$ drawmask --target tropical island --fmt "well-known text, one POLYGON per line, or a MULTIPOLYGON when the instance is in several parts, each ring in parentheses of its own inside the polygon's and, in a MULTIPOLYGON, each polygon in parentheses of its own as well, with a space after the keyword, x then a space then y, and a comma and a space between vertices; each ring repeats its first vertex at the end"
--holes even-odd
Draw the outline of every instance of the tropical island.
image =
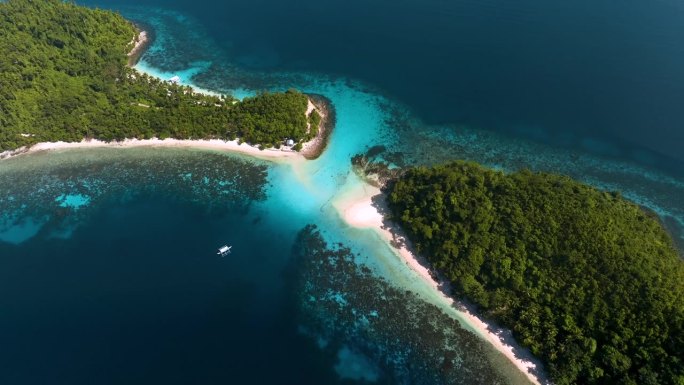
MULTIPOLYGON (((225 95, 202 94, 175 82, 155 78, 139 72, 129 66, 143 49, 139 36, 145 36, 135 25, 114 12, 87 8, 57 0, 12 0, 0 4, 0 134, 0 153, 25 148, 43 142, 120 141, 127 139, 172 139, 240 141, 262 149, 283 147, 293 151, 300 151, 307 142, 317 137, 325 122, 324 103, 319 99, 312 99, 295 90, 279 93, 266 92, 240 101, 225 95)), ((325 145, 325 140, 318 138, 319 149, 308 150, 307 157, 316 158, 325 145)))
MULTIPOLYGON (((455 296, 472 301, 481 313, 511 329, 519 341, 544 361, 555 383, 683 384, 684 368, 680 352, 684 351, 684 268, 670 239, 654 215, 612 193, 605 193, 561 176, 526 172, 504 174, 471 163, 457 162, 438 167, 403 170, 356 156, 355 165, 365 173, 373 184, 386 186, 390 218, 402 226, 418 252, 426 257, 436 272, 450 281, 455 296)), ((234 141, 250 144, 252 150, 285 148, 284 154, 296 154, 312 141, 320 145, 306 157, 315 157, 325 145, 324 133, 333 121, 321 100, 294 90, 281 93, 265 93, 239 101, 229 96, 199 93, 189 87, 143 74, 130 67, 144 50, 143 31, 114 12, 86 8, 57 0, 10 0, 0 5, 0 153, 40 147, 44 143, 69 142, 75 146, 124 141, 153 144, 172 139, 197 147, 203 141, 234 141)))
MULTIPOLYGON (((385 185, 391 220, 399 224, 419 254, 426 258, 431 268, 450 283, 452 294, 475 304, 480 313, 512 330, 517 340, 543 360, 554 384, 684 384, 684 264, 656 215, 621 197, 619 193, 603 192, 563 176, 525 171, 507 174, 467 162, 460 161, 430 168, 410 168, 385 185)), ((387 166, 376 166, 369 169, 386 173, 387 166)))

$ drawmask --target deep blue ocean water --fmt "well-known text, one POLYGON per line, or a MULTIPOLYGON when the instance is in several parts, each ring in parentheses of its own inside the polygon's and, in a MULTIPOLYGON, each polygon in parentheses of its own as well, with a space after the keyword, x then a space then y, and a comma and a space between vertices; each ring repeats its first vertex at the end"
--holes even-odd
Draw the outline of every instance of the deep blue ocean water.
POLYGON ((307 384, 391 383, 414 384, 468 383, 479 384, 527 383, 515 369, 458 321, 460 317, 413 274, 372 231, 350 228, 341 220, 336 207, 362 183, 351 171, 349 158, 373 145, 389 146, 400 164, 431 164, 460 157, 506 170, 523 168, 565 173, 603 189, 615 190, 659 214, 676 240, 684 245, 684 109, 680 106, 684 96, 684 7, 672 1, 611 3, 604 1, 566 3, 531 0, 511 4, 498 1, 303 2, 289 3, 263 0, 239 3, 117 0, 80 2, 115 9, 154 32, 155 41, 137 68, 167 78, 178 74, 185 83, 242 97, 261 90, 295 88, 328 96, 336 107, 337 125, 327 152, 318 160, 295 166, 192 150, 83 150, 25 156, 0 163, 0 384, 240 383, 307 384), (215 256, 215 248, 225 243, 233 244, 235 253, 225 259, 215 256))
POLYGON ((5 384, 179 384, 272 383, 278 378, 288 383, 333 383, 336 377, 318 368, 332 367, 319 354, 314 342, 297 332, 297 326, 290 317, 280 272, 274 267, 283 253, 289 254, 288 243, 264 243, 258 241, 279 239, 277 234, 268 234, 258 225, 245 225, 243 216, 230 212, 217 216, 196 207, 156 194, 134 199, 123 204, 106 202, 104 208, 90 214, 68 241, 43 239, 15 250, 3 250, 1 281, 3 315, 0 322, 3 345, 0 351, 0 377, 5 384), (235 249, 249 250, 230 260, 215 257, 211 248, 229 236, 235 249))

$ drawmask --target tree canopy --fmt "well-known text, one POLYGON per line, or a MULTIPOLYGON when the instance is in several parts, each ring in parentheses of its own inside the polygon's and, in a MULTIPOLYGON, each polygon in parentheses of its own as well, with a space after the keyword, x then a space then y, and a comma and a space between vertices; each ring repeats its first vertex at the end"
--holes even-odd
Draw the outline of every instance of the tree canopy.
POLYGON ((470 299, 487 315, 512 329, 518 340, 545 361, 553 381, 558 384, 684 384, 684 266, 668 235, 654 215, 614 193, 603 192, 562 176, 524 171, 508 174, 487 169, 473 163, 455 162, 443 166, 410 169, 389 187, 388 203, 393 218, 403 227, 419 252, 425 255, 434 268, 450 281, 456 293, 470 299))
POLYGON ((292 139, 296 142, 307 139, 307 97, 295 90, 284 93, 266 93, 238 102, 231 98, 196 94, 189 88, 140 74, 127 66, 127 53, 133 48, 132 39, 138 34, 135 26, 114 12, 87 8, 59 0, 10 0, 0 3, 0 152, 44 141, 79 141, 86 137, 109 141, 126 138, 172 137, 182 139, 222 138, 233 139, 238 136, 252 144, 277 144, 286 139, 292 139))
POLYGON ((304 95, 294 90, 290 90, 284 93, 266 93, 254 98, 246 98, 240 103, 235 105, 229 112, 229 136, 238 137, 250 143, 261 143, 271 147, 288 138, 309 140, 306 113, 308 101, 304 95))

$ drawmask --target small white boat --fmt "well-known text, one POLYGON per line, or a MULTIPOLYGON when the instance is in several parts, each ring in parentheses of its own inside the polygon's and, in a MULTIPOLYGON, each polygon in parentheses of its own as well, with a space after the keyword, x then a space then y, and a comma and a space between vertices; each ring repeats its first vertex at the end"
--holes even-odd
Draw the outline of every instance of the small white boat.
POLYGON ((224 245, 219 248, 217 252, 217 255, 219 255, 223 257, 226 255, 231 253, 232 246, 224 245))

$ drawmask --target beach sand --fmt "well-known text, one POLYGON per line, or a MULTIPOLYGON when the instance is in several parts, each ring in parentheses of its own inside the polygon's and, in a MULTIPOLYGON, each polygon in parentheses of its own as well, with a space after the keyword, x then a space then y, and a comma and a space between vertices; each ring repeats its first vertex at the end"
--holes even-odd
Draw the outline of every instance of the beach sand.
POLYGON ((39 143, 27 148, 22 148, 12 151, 6 151, 0 154, 0 159, 5 159, 20 155, 53 150, 92 148, 125 148, 158 147, 189 148, 223 151, 244 154, 252 156, 256 158, 268 160, 276 160, 288 158, 304 158, 301 154, 292 150, 267 149, 261 150, 259 148, 243 143, 239 144, 237 140, 227 141, 215 139, 207 140, 181 140, 168 138, 163 140, 156 138, 142 140, 134 139, 127 139, 120 141, 106 142, 94 139, 90 140, 85 139, 80 142, 45 142, 39 143))

